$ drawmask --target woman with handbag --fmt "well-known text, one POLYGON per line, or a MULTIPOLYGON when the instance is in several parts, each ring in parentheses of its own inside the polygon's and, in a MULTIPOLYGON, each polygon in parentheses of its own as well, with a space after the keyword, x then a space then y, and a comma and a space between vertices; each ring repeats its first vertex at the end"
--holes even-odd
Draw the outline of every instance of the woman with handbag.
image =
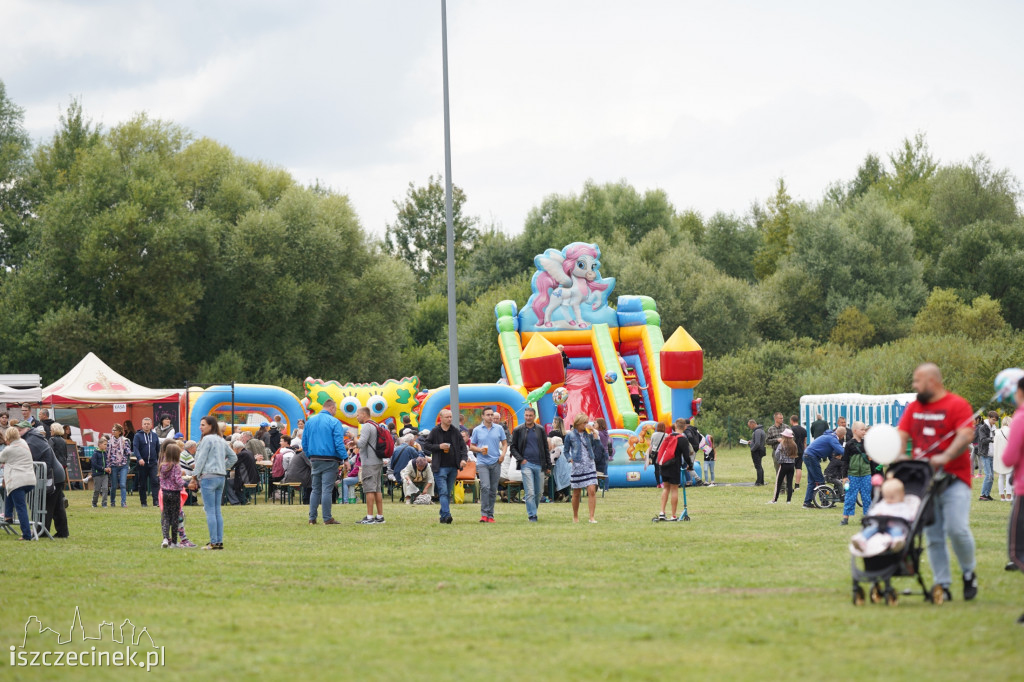
POLYGON ((212 414, 201 418, 200 429, 202 436, 196 454, 192 480, 189 485, 190 490, 201 490, 210 537, 210 542, 201 549, 223 550, 223 521, 221 506, 227 472, 237 461, 237 456, 220 434, 219 422, 212 414))
POLYGON ((584 487, 588 492, 589 523, 598 523, 594 517, 596 508, 597 472, 595 464, 595 453, 600 442, 586 429, 589 419, 586 414, 580 413, 575 417, 572 430, 566 435, 563 454, 572 465, 571 483, 572 495, 573 523, 578 523, 578 513, 582 491, 584 487))

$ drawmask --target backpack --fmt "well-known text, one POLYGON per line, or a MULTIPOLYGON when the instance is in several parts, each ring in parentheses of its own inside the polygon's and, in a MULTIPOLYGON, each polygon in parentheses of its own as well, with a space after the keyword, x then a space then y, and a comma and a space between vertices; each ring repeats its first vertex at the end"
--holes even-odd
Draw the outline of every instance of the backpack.
POLYGON ((679 439, 683 435, 674 433, 672 434, 666 434, 663 438, 658 451, 656 463, 663 466, 675 458, 676 444, 679 439))
POLYGON ((381 460, 390 459, 394 452, 394 440, 389 429, 374 421, 369 420, 367 421, 376 428, 377 434, 375 446, 375 455, 381 460))

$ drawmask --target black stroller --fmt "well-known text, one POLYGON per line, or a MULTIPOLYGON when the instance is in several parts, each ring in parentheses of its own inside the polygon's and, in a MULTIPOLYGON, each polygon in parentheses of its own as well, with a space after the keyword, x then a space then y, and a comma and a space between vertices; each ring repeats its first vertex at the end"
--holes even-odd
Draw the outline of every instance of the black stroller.
POLYGON ((905 541, 899 550, 892 550, 873 556, 863 557, 863 569, 858 567, 858 555, 851 556, 852 588, 852 601, 855 606, 864 604, 866 596, 860 582, 871 583, 869 598, 874 603, 884 602, 892 607, 898 603, 898 596, 891 583, 892 577, 916 577, 926 601, 942 604, 944 594, 941 588, 932 593, 926 588, 920 572, 920 561, 924 546, 923 529, 934 521, 933 499, 949 484, 949 476, 943 472, 933 475, 930 463, 926 460, 898 461, 889 467, 889 472, 903 483, 906 496, 917 496, 920 501, 914 520, 910 522, 898 517, 878 516, 862 516, 862 526, 866 527, 874 524, 901 524, 906 527, 905 541))

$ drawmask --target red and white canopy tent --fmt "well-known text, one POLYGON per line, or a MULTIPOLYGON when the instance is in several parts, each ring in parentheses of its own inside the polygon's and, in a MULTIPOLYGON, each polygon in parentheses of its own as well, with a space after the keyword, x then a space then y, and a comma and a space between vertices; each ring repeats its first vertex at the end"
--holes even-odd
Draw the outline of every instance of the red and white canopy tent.
POLYGON ((136 428, 140 428, 141 420, 146 416, 156 419, 163 414, 170 415, 176 430, 180 430, 180 404, 184 391, 179 389, 149 389, 127 379, 112 369, 94 354, 90 352, 69 372, 52 384, 42 389, 42 404, 57 407, 77 409, 83 444, 93 444, 100 434, 109 433, 113 424, 131 420, 136 428))

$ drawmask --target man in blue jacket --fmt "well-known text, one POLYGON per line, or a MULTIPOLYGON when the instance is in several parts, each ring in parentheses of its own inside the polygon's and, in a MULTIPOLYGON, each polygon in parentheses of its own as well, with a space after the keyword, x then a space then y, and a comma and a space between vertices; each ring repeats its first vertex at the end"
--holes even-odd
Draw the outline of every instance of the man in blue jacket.
POLYGON ((807 469, 808 479, 803 507, 810 509, 816 509, 812 502, 815 488, 825 482, 821 469, 821 462, 833 455, 843 455, 844 451, 843 441, 846 435, 846 428, 841 426, 834 431, 827 430, 806 447, 803 456, 803 461, 807 469))
POLYGON ((316 525, 318 509, 321 505, 324 525, 336 525, 340 523, 332 517, 331 511, 333 490, 336 484, 338 469, 342 462, 349 457, 344 438, 345 427, 335 416, 337 404, 332 400, 326 400, 321 411, 306 422, 302 436, 302 446, 311 463, 312 490, 310 494, 309 525, 316 525))
POLYGON ((159 492, 158 469, 158 462, 160 450, 159 436, 152 430, 153 423, 151 418, 147 417, 142 420, 142 430, 135 433, 133 440, 133 454, 137 459, 136 478, 136 484, 142 508, 147 506, 147 490, 151 492, 154 507, 159 508, 158 497, 159 492))

